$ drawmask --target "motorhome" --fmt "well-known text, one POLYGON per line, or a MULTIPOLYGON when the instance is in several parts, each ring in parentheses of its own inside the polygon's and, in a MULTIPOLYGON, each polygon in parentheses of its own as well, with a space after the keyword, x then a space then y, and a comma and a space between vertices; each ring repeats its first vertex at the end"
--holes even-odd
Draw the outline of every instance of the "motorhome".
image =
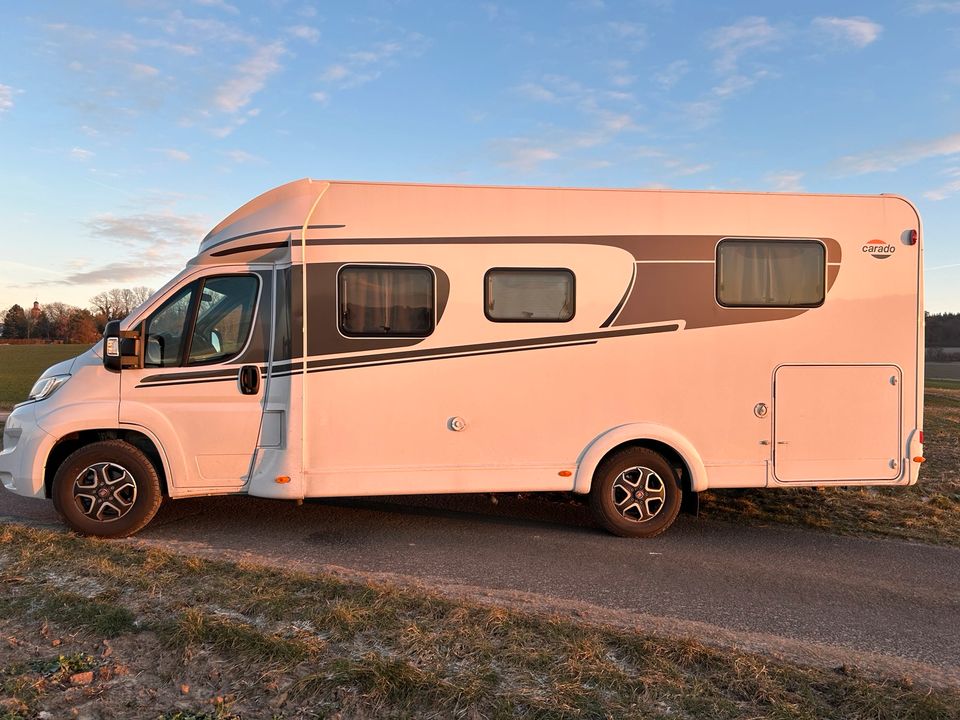
POLYGON ((916 209, 902 197, 613 189, 571 189, 338 182, 304 179, 276 188, 247 203, 210 231, 185 269, 121 322, 110 323, 102 342, 81 357, 50 367, 6 422, 0 459, 0 481, 15 494, 51 500, 70 528, 107 538, 132 534, 147 525, 163 499, 237 493, 291 501, 320 497, 482 492, 563 491, 587 495, 600 525, 619 535, 650 537, 669 527, 684 500, 708 489, 914 484, 922 462, 923 308, 921 223, 916 209))

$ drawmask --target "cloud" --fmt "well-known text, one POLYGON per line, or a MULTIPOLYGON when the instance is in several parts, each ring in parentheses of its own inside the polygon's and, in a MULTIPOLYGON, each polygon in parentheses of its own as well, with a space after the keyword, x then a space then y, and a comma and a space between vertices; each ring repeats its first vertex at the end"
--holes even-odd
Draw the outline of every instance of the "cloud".
POLYGON ((152 66, 144 64, 133 64, 131 68, 134 76, 140 78, 155 77, 160 74, 160 71, 156 68, 152 66))
POLYGON ((530 146, 526 138, 513 138, 497 143, 502 156, 499 165, 523 173, 531 173, 539 169, 542 163, 558 159, 560 155, 554 150, 541 146, 530 146))
POLYGON ((803 172, 787 170, 778 172, 768 173, 764 178, 765 182, 772 187, 773 190, 779 192, 803 192, 804 188, 800 182, 804 176, 803 172))
POLYGON ((225 83, 217 90, 214 101, 218 109, 231 114, 237 112, 249 104, 255 94, 262 90, 270 76, 281 69, 280 58, 287 50, 282 42, 275 42, 259 48, 254 55, 236 68, 236 75, 225 83))
POLYGON ((121 216, 110 213, 99 214, 88 220, 85 224, 90 235, 95 238, 146 246, 148 251, 161 252, 165 250, 178 249, 198 243, 207 229, 205 220, 198 215, 181 215, 170 213, 153 213, 145 212, 121 216))
POLYGON ((941 174, 949 178, 944 184, 934 189, 924 192, 923 195, 926 199, 934 201, 941 201, 953 195, 960 193, 960 166, 946 169, 941 174))
POLYGON ((95 154, 93 151, 78 147, 74 147, 68 152, 71 159, 82 162, 85 162, 93 158, 95 154))
POLYGON ((921 0, 915 3, 913 7, 915 11, 922 13, 940 12, 951 13, 960 13, 960 2, 953 0, 921 0))
POLYGON ((556 102, 558 98, 554 92, 540 84, 536 83, 525 83, 516 87, 515 91, 525 98, 533 101, 546 102, 556 102))
POLYGON ((877 172, 892 172, 904 166, 911 165, 926 159, 960 154, 960 132, 932 140, 905 143, 895 147, 871 151, 863 154, 843 156, 836 163, 838 171, 844 175, 856 175, 877 172))
POLYGON ((239 12, 238 8, 228 3, 224 0, 193 0, 199 5, 219 9, 234 14, 240 13, 239 12))
POLYGON ((311 94, 311 98, 322 105, 326 105, 329 101, 329 96, 327 92, 318 91, 311 94))
POLYGON ((60 276, 56 281, 46 281, 65 285, 128 284, 147 278, 170 274, 180 269, 193 248, 197 246, 209 224, 198 215, 179 215, 172 212, 145 212, 122 215, 107 213, 94 216, 84 223, 91 238, 123 244, 125 260, 110 263, 89 269, 82 263, 66 263, 73 271, 60 276))
POLYGON ((237 164, 243 164, 253 162, 264 162, 263 159, 246 151, 238 149, 227 151, 221 153, 237 164))
POLYGON ((724 74, 736 72, 742 56, 749 51, 771 49, 775 48, 782 37, 782 32, 770 25, 766 18, 753 16, 745 18, 731 25, 718 28, 709 35, 707 45, 709 49, 718 53, 714 65, 717 71, 724 74))
POLYGON ((748 90, 760 80, 769 77, 772 73, 765 70, 759 70, 750 75, 736 74, 727 76, 723 81, 711 89, 711 94, 719 99, 724 100, 748 90))
POLYGON ((677 60, 672 62, 663 70, 655 75, 654 78, 663 89, 668 90, 677 84, 689 71, 689 63, 685 60, 677 60))
POLYGON ((422 52, 428 43, 425 37, 417 33, 409 33, 398 39, 378 43, 364 50, 347 53, 325 69, 320 76, 321 81, 344 89, 357 87, 379 78, 384 67, 388 67, 395 63, 397 58, 404 55, 416 55, 422 52))
POLYGON ((883 30, 882 26, 862 16, 845 18, 833 17, 816 17, 811 24, 816 31, 838 43, 848 44, 858 48, 863 48, 877 40, 883 30))
POLYGON ((187 152, 172 148, 155 148, 154 151, 165 155, 168 159, 180 162, 188 162, 192 157, 187 152))
POLYGON ((133 283, 146 278, 170 274, 183 267, 183 261, 151 257, 114 262, 91 270, 69 273, 56 280, 48 280, 43 283, 73 285, 80 285, 109 284, 114 286, 133 283))
POLYGON ((0 84, 0 115, 4 114, 14 107, 13 97, 16 91, 11 86, 0 84))
POLYGON ((320 31, 311 26, 305 25, 297 25, 286 28, 286 32, 291 36, 308 42, 313 44, 317 43, 320 37, 320 31))
POLYGON ((646 26, 642 24, 624 21, 611 21, 604 24, 600 35, 601 41, 608 40, 627 42, 630 48, 637 50, 641 49, 646 45, 648 36, 646 26))

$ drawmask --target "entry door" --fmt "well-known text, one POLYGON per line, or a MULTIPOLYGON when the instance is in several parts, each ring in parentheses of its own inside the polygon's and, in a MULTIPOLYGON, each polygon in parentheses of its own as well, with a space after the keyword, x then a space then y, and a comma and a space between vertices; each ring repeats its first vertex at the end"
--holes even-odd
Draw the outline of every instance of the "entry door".
POLYGON ((890 365, 852 366, 781 366, 775 373, 774 435, 774 475, 782 482, 808 482, 839 483, 856 480, 894 480, 901 475, 901 377, 899 368, 890 365))
POLYGON ((258 316, 269 318, 269 294, 263 293, 263 278, 244 269, 233 273, 219 272, 195 279, 174 292, 141 323, 145 336, 144 368, 121 371, 120 422, 149 428, 169 452, 181 452, 183 472, 169 481, 176 488, 199 488, 238 489, 246 483, 258 439, 262 412, 263 388, 259 358, 252 358, 248 346, 258 316))

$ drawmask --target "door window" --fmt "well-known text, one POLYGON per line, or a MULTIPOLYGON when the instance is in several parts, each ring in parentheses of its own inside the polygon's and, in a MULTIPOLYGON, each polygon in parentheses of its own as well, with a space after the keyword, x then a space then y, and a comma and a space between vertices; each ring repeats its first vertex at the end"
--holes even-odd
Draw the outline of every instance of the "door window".
POLYGON ((192 283, 181 290, 163 304, 151 317, 146 320, 144 337, 146 341, 144 367, 168 367, 180 365, 181 348, 192 305, 193 293, 198 283, 192 283))
POLYGON ((238 354, 246 343, 252 323, 257 296, 258 282, 254 276, 227 276, 205 279, 199 299, 199 306, 189 349, 188 365, 208 364, 223 361, 238 354))
POLYGON ((259 280, 253 275, 238 275, 206 278, 192 283, 179 291, 162 305, 145 323, 145 367, 171 367, 183 365, 200 365, 221 362, 237 355, 244 347, 250 334, 258 294, 259 280))

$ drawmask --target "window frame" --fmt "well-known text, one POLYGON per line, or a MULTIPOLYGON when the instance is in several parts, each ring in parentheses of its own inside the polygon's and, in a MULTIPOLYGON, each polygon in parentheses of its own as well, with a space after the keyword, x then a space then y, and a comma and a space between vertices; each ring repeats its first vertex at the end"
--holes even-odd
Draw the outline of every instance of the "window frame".
POLYGON ((394 339, 422 339, 430 336, 436 331, 437 323, 437 277, 433 267, 420 263, 392 263, 357 262, 343 264, 337 269, 335 299, 336 327, 341 336, 348 339, 364 339, 377 338, 389 340, 394 339), (431 299, 430 326, 428 331, 421 333, 357 333, 348 331, 343 325, 343 317, 341 303, 341 279, 343 271, 356 269, 395 270, 424 269, 430 273, 431 281, 431 299))
POLYGON ((137 324, 141 327, 144 359, 143 367, 158 370, 228 364, 245 353, 251 342, 257 321, 263 286, 262 278, 255 272, 236 272, 234 273, 212 274, 192 279, 188 282, 176 288, 152 311, 137 324), (208 280, 229 277, 252 277, 257 282, 256 295, 252 311, 250 327, 245 341, 239 351, 228 357, 193 363, 188 363, 196 326, 203 289, 208 280), (164 366, 146 365, 146 344, 148 340, 148 322, 178 294, 193 285, 193 294, 187 309, 187 321, 184 328, 184 340, 181 344, 176 364, 164 366))
POLYGON ((576 274, 572 269, 565 267, 540 267, 518 266, 499 266, 490 268, 484 273, 483 282, 483 308, 486 319, 491 322, 500 323, 549 323, 553 324, 570 322, 576 317, 577 305, 577 289, 576 274), (571 313, 568 318, 560 319, 518 318, 499 318, 491 317, 489 310, 489 278, 492 273, 499 272, 512 272, 565 272, 570 276, 571 298, 571 313))
POLYGON ((828 265, 826 244, 821 240, 813 238, 784 238, 731 236, 722 238, 718 241, 715 249, 714 266, 714 300, 721 307, 731 309, 807 309, 820 307, 825 303, 827 291, 827 283, 828 265), (725 242, 734 242, 805 245, 815 244, 820 247, 822 254, 822 295, 820 301, 815 303, 771 304, 733 304, 722 302, 720 294, 721 255, 721 249, 725 242))

